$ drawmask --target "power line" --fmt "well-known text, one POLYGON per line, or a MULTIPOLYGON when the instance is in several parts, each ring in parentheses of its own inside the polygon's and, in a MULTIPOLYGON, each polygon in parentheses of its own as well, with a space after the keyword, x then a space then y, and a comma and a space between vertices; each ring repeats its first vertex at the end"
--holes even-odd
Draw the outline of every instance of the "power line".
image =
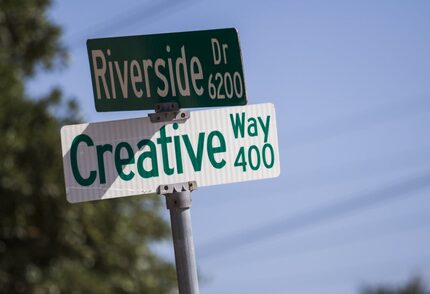
POLYGON ((239 247, 258 242, 284 233, 291 232, 325 221, 327 221, 336 217, 340 217, 352 212, 365 209, 397 198, 404 197, 414 192, 430 187, 430 171, 427 170, 416 176, 406 179, 399 183, 395 183, 391 185, 352 197, 348 197, 348 199, 326 205, 292 217, 287 217, 277 221, 246 231, 237 232, 200 246, 201 250, 200 258, 208 258, 213 257, 223 252, 233 250, 239 247))
POLYGON ((430 106, 428 97, 422 97, 412 100, 409 99, 394 103, 390 105, 384 105, 363 111, 360 111, 346 117, 338 119, 338 118, 319 123, 317 127, 313 126, 296 130, 293 131, 289 136, 294 138, 288 146, 289 149, 312 143, 316 141, 326 140, 340 135, 347 134, 353 131, 360 131, 374 126, 379 125, 400 119, 415 116, 418 114, 427 112, 430 106))
MULTIPOLYGON (((293 174, 289 177, 288 192, 296 192, 304 189, 308 189, 311 186, 313 190, 342 181, 358 180, 372 176, 384 175, 387 171, 392 172, 392 171, 409 169, 429 166, 430 162, 422 159, 428 154, 429 146, 424 146, 421 148, 417 148, 405 150, 391 154, 385 154, 382 156, 374 156, 354 162, 349 162, 341 164, 328 166, 308 172, 304 172, 297 174, 293 174)), ((210 202, 211 206, 218 205, 227 205, 234 201, 243 201, 244 196, 248 199, 262 196, 258 193, 253 193, 239 194, 234 197, 228 197, 220 201, 214 201, 213 198, 206 198, 202 201, 210 202)), ((265 195, 266 198, 272 198, 279 197, 279 193, 265 195)))
MULTIPOLYGON (((368 110, 358 112, 350 116, 325 122, 320 125, 323 127, 315 127, 301 130, 295 132, 291 135, 292 139, 289 144, 285 144, 286 148, 290 149, 300 145, 341 135, 347 132, 350 133, 400 119, 418 115, 426 112, 430 110, 429 99, 419 98, 411 101, 398 101, 390 106, 384 105, 368 110), (299 135, 295 138, 294 134, 304 134, 303 136, 299 135), (363 121, 357 122, 360 118, 363 121)), ((394 162, 401 162, 402 166, 411 166, 424 161, 417 158, 417 154, 425 154, 426 148, 420 148, 413 150, 407 150, 389 155, 384 154, 383 165, 380 161, 380 157, 375 157, 331 167, 329 171, 322 169, 297 176, 295 180, 291 181, 291 187, 296 191, 309 186, 309 180, 302 182, 299 177, 307 179, 317 179, 316 184, 322 186, 326 184, 334 174, 330 171, 337 170, 336 177, 338 181, 340 178, 348 180, 360 178, 364 175, 375 174, 392 166, 394 162), (360 171, 367 167, 365 174, 360 171)), ((243 198, 245 194, 240 194, 235 197, 226 198, 222 202, 217 201, 210 205, 222 205, 243 198)), ((247 199, 257 194, 246 194, 247 199)), ((204 201, 210 202, 213 201, 209 198, 204 201)))
POLYGON ((144 21, 146 22, 153 21, 155 17, 170 9, 191 1, 192 0, 164 0, 162 1, 146 1, 140 5, 129 9, 111 18, 93 26, 80 33, 76 34, 76 37, 72 37, 70 43, 70 48, 73 49, 84 44, 86 39, 92 37, 103 37, 110 36, 115 32, 125 29, 144 21))
MULTIPOLYGON (((429 229, 430 227, 428 221, 430 218, 430 212, 426 210, 427 211, 415 212, 393 218, 384 218, 382 223, 396 223, 396 226, 377 230, 372 230, 366 229, 364 234, 357 234, 357 227, 360 229, 369 227, 369 224, 357 226, 355 228, 348 226, 346 232, 342 232, 341 237, 336 239, 332 237, 328 238, 318 238, 318 242, 315 244, 315 236, 310 240, 305 240, 304 245, 302 240, 300 247, 288 248, 284 246, 282 248, 282 252, 289 252, 285 255, 277 255, 271 256, 281 261, 282 257, 291 256, 295 256, 306 253, 329 249, 334 249, 359 242, 368 241, 374 238, 379 238, 402 233, 408 233, 414 230, 429 229), (397 222, 402 219, 402 222, 397 222)), ((240 266, 257 261, 257 257, 254 255, 252 259, 247 258, 245 261, 240 263, 240 266)), ((265 261, 269 260, 268 256, 264 256, 265 261)), ((271 249, 275 252, 280 252, 275 249, 271 249)), ((374 223, 372 223, 371 229, 373 229, 374 223)), ((324 234, 328 236, 332 234, 324 234)))
MULTIPOLYGON (((292 273, 278 272, 274 274, 269 272, 265 275, 261 275, 251 278, 248 276, 243 280, 233 279, 224 283, 224 286, 232 286, 239 287, 245 284, 248 286, 252 284, 256 286, 261 285, 270 285, 274 286, 276 282, 283 282, 288 281, 289 285, 295 288, 313 287, 316 283, 320 287, 324 284, 332 285, 333 281, 340 282, 344 281, 349 278, 353 278, 352 272, 359 270, 369 272, 369 268, 374 270, 381 267, 391 269, 392 273, 397 273, 405 270, 405 264, 412 259, 410 256, 405 258, 400 258, 384 260, 380 261, 362 262, 358 264, 351 264, 344 266, 333 268, 326 268, 317 271, 313 268, 310 272, 296 273, 292 273)), ((412 257, 413 260, 417 260, 421 264, 420 269, 422 271, 426 271, 430 269, 428 265, 430 259, 430 255, 417 255, 412 257)))

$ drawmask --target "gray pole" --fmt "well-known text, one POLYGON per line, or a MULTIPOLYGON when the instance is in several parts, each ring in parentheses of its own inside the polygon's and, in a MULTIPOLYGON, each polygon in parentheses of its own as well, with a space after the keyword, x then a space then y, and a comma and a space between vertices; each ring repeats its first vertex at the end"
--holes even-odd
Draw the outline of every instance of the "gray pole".
MULTIPOLYGON (((191 191, 197 188, 197 183, 193 181, 181 183, 164 185, 159 186, 157 192, 166 196, 166 205, 170 212, 170 216, 174 248, 176 269, 179 291, 180 294, 199 294, 198 282, 194 247, 192 231, 190 210, 191 206, 191 191)), ((178 103, 174 102, 156 104, 155 109, 156 113, 149 113, 150 121, 154 123, 165 122, 184 121, 190 117, 189 112, 180 110, 178 103)))
POLYGON ((198 294, 199 291, 195 255, 192 231, 190 210, 191 206, 191 190, 186 190, 178 191, 175 189, 170 193, 166 193, 166 206, 170 211, 170 215, 175 257, 177 277, 180 294, 198 294))

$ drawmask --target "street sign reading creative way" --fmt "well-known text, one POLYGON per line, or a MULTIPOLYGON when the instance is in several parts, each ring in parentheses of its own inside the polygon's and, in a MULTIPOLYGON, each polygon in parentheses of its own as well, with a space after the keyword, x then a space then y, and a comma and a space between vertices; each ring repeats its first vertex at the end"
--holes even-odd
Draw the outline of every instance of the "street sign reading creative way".
POLYGON ((204 186, 278 177, 280 169, 275 112, 273 104, 252 105, 191 112, 190 118, 184 121, 152 123, 148 117, 133 119, 66 126, 61 129, 61 137, 67 197, 69 202, 78 202, 143 194, 156 193, 158 186, 191 181, 196 181, 199 187, 204 186))
POLYGON ((154 109, 154 104, 168 102, 177 102, 181 108, 246 105, 246 95, 241 55, 237 31, 233 28, 212 30, 122 37, 91 39, 87 41, 87 45, 96 111, 109 111, 154 109))

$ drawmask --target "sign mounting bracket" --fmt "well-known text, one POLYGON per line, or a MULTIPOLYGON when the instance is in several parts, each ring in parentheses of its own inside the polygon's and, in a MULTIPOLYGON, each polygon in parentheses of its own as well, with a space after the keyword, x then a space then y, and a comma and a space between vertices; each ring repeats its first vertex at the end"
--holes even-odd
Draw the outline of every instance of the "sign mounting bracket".
POLYGON ((165 103, 160 103, 155 105, 155 113, 152 113, 148 114, 149 117, 152 123, 163 122, 169 122, 182 121, 187 120, 190 116, 190 112, 188 111, 184 111, 179 109, 179 106, 177 102, 167 102, 165 103))
POLYGON ((171 194, 176 192, 189 191, 191 192, 197 189, 197 185, 196 181, 190 181, 186 182, 178 183, 176 184, 160 185, 157 190, 157 194, 162 195, 171 194))

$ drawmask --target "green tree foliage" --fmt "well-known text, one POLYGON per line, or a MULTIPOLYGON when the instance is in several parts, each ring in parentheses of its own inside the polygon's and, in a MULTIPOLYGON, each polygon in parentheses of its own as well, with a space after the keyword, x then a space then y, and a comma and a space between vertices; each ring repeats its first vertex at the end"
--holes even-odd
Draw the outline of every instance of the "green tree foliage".
POLYGON ((170 293, 175 286, 175 274, 172 265, 156 255, 151 248, 152 244, 169 236, 169 227, 160 216, 161 202, 157 197, 137 197, 70 205, 65 196, 59 133, 62 124, 76 121, 76 106, 71 102, 67 108, 58 89, 54 89, 47 97, 40 99, 29 99, 25 94, 25 82, 41 68, 50 69, 64 63, 66 54, 59 41, 61 30, 47 18, 46 11, 50 4, 50 0, 0 0, 0 293, 170 293), (68 113, 61 117, 53 113, 68 113))
POLYGON ((401 287, 384 287, 368 288, 362 291, 363 294, 430 294, 430 291, 427 290, 419 278, 416 278, 412 280, 405 286, 401 287))

